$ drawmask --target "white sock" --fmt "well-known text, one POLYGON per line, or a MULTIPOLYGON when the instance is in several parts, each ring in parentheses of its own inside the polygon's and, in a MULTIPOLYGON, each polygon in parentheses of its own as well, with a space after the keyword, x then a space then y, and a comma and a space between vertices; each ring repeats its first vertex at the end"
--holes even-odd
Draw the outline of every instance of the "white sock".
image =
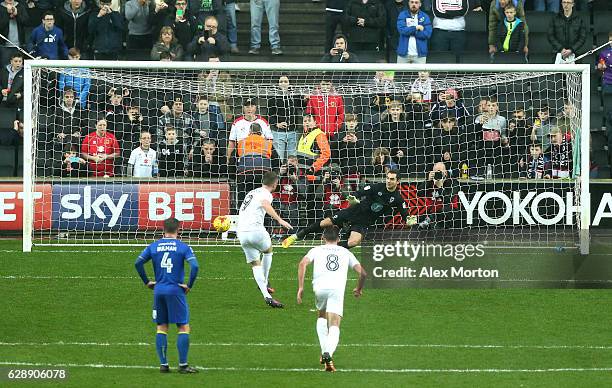
POLYGON ((269 281, 269 274, 272 262, 272 259, 273 253, 264 253, 263 256, 262 263, 265 276, 265 278, 266 286, 269 281))
POLYGON ((339 341, 340 331, 338 326, 330 326, 328 330, 327 340, 325 350, 331 356, 332 356, 336 349, 339 341))
POLYGON ((264 270, 263 270, 262 266, 253 266, 252 268, 253 276, 264 298, 271 298, 271 295, 268 293, 267 288, 267 284, 265 280, 264 270))
POLYGON ((319 317, 317 320, 316 324, 316 328, 321 348, 321 354, 324 353, 324 349, 326 344, 328 333, 327 323, 327 319, 319 317))

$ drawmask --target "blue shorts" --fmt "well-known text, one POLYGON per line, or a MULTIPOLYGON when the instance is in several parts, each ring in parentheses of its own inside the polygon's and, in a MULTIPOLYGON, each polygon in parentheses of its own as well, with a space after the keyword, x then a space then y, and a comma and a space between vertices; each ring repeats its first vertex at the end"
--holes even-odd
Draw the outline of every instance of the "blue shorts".
POLYGON ((179 325, 183 325, 189 323, 189 309, 185 295, 154 295, 154 303, 152 317, 154 322, 158 324, 162 324, 175 323, 179 325))

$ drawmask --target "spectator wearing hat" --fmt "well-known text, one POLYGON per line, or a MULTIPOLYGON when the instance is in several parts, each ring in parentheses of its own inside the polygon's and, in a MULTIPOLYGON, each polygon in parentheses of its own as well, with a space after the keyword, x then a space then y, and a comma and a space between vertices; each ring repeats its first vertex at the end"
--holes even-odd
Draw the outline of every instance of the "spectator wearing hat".
POLYGON ((100 8, 90 14, 88 26, 89 37, 92 42, 92 47, 94 59, 99 60, 117 60, 122 47, 123 36, 125 29, 125 24, 123 16, 118 12, 114 11, 111 7, 111 0, 100 0, 100 8))
POLYGON ((261 134, 265 139, 272 140, 273 136, 268 121, 258 114, 257 113, 258 107, 256 101, 252 98, 246 98, 243 102, 243 115, 238 117, 232 124, 228 142, 226 158, 226 163, 229 165, 235 149, 239 142, 249 136, 251 128, 251 124, 256 123, 261 127, 261 134))
POLYGON ((386 14, 384 6, 377 0, 349 0, 346 8, 344 12, 344 25, 343 29, 350 40, 352 48, 362 62, 375 62, 384 58, 383 51, 384 43, 383 39, 385 32, 386 14))
POLYGON ((454 89, 450 88, 438 95, 439 101, 433 105, 430 113, 430 117, 436 127, 436 122, 449 113, 457 119, 457 123, 460 128, 466 124, 466 119, 472 115, 462 102, 458 100, 458 92, 454 89))
POLYGON ((399 39, 397 47, 397 63, 426 63, 428 51, 428 42, 432 34, 432 26, 428 15, 424 12, 420 10, 421 4, 421 0, 409 0, 409 8, 402 11, 397 18, 396 25, 399 32, 399 39))
POLYGON ((578 13, 574 11, 574 0, 561 0, 562 12, 558 12, 550 21, 548 32, 548 40, 554 51, 561 58, 556 62, 567 61, 571 61, 575 58, 576 54, 585 44, 587 35, 587 29, 584 20, 578 13))
POLYGON ((158 118, 158 124, 156 134, 157 141, 160 141, 165 138, 165 129, 170 127, 175 129, 177 138, 183 143, 186 149, 191 150, 194 130, 194 120, 192 116, 184 111, 184 99, 180 96, 175 96, 170 103, 170 108, 166 106, 161 107, 162 116, 158 118))

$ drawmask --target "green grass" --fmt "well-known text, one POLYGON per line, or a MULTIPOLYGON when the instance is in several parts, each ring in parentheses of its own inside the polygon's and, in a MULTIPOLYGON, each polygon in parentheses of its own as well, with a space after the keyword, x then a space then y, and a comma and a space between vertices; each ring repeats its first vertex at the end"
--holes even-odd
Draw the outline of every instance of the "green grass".
MULTIPOLYGON (((276 250, 271 276, 278 298, 286 304, 285 310, 273 310, 264 305, 240 250, 225 247, 216 252, 204 248, 196 250, 201 266, 201 276, 189 297, 192 331, 189 363, 206 369, 197 375, 159 375, 154 345, 154 326, 151 321, 152 292, 142 285, 133 267, 139 249, 119 248, 90 248, 80 253, 67 248, 50 248, 28 254, 18 252, 19 242, 0 242, 0 289, 3 311, 0 327, 0 367, 19 367, 8 363, 32 363, 44 368, 67 364, 69 379, 59 386, 184 386, 195 383, 211 386, 251 386, 294 387, 324 385, 331 386, 465 386, 607 386, 612 372, 612 343, 610 336, 612 294, 605 290, 497 289, 493 290, 427 289, 367 289, 360 300, 347 296, 341 330, 341 341, 335 357, 339 373, 332 375, 318 371, 318 349, 312 291, 308 288, 304 306, 295 304, 297 263, 306 249, 276 250), (576 370, 537 372, 533 370, 562 368, 576 370), (497 345, 493 347, 462 347, 458 345, 497 345), (118 367, 95 368, 92 364, 118 367), (603 367, 608 370, 584 370, 603 367)), ((169 362, 176 367, 175 333, 169 336, 169 362)))

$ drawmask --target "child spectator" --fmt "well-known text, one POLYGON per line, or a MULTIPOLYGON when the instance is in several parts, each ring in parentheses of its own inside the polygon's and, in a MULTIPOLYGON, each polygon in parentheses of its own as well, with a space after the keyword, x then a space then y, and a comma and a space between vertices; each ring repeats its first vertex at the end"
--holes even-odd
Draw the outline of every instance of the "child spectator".
POLYGON ((413 83, 411 87, 411 93, 420 93, 423 101, 428 103, 431 102, 432 97, 433 81, 430 77, 430 72, 426 71, 418 71, 418 77, 413 83))
POLYGON ((573 159, 572 158, 572 154, 571 133, 563 134, 558 127, 553 127, 550 132, 550 147, 544 152, 550 158, 550 169, 545 176, 545 178, 551 178, 555 179, 560 178, 570 178, 571 176, 573 159))
POLYGON ((535 143, 529 147, 529 155, 526 157, 521 157, 518 162, 519 172, 519 178, 528 179, 543 179, 550 167, 550 163, 548 157, 543 154, 541 144, 535 143))
POLYGON ((524 21, 516 17, 517 9, 512 3, 509 3, 504 10, 505 17, 499 24, 497 30, 497 35, 496 48, 498 55, 503 54, 507 55, 511 54, 526 55, 528 54, 528 48, 526 45, 526 38, 525 25, 524 21))
POLYGON ((79 146, 75 145, 71 145, 71 149, 64 153, 61 168, 60 176, 65 177, 83 177, 87 176, 87 165, 85 160, 78 156, 77 151, 79 146))
MULTIPOLYGON (((165 139, 158 144, 158 161, 159 175, 161 177, 172 177, 170 178, 181 177, 184 175, 185 167, 185 147, 181 140, 177 138, 177 133, 175 129, 171 127, 165 128, 165 139)), ((196 161, 191 164, 197 166, 196 161)))

